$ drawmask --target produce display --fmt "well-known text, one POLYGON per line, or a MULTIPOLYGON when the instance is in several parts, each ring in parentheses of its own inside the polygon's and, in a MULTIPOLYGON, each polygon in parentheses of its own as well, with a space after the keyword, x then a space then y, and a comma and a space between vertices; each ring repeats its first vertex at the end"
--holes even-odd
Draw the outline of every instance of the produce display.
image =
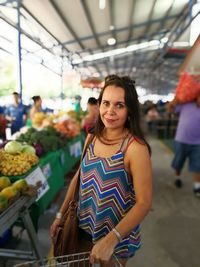
POLYGON ((65 146, 67 141, 66 137, 63 136, 51 126, 49 126, 44 129, 39 131, 37 129, 33 128, 29 128, 27 132, 25 133, 20 135, 17 139, 17 141, 21 143, 25 143, 34 147, 36 152, 36 155, 40 157, 51 151, 55 151, 65 146))
POLYGON ((33 128, 40 130, 42 130, 46 128, 47 127, 53 127, 59 131, 62 134, 68 138, 72 138, 80 134, 81 122, 81 121, 85 114, 86 113, 82 111, 80 112, 76 112, 72 110, 67 112, 65 111, 60 111, 56 114, 52 113, 48 114, 41 112, 36 112, 32 120, 32 124, 33 128))
POLYGON ((28 195, 32 197, 37 195, 37 188, 31 185, 29 185, 25 179, 20 179, 13 183, 11 183, 11 181, 9 177, 5 176, 1 176, 0 179, 0 213, 6 209, 6 208, 20 197, 20 195, 28 195))
POLYGON ((73 111, 68 114, 65 112, 61 112, 57 115, 53 114, 46 114, 41 112, 35 115, 32 121, 33 128, 26 127, 26 130, 15 136, 16 140, 12 141, 5 141, 0 147, 0 212, 4 211, 6 208, 23 194, 27 194, 31 196, 37 195, 37 189, 39 185, 35 187, 28 185, 24 178, 20 178, 16 181, 13 176, 23 176, 34 166, 38 164, 39 158, 50 152, 55 151, 67 146, 68 140, 79 135, 81 128, 80 126, 81 116, 73 111))
POLYGON ((26 144, 24 145, 16 141, 10 141, 3 147, 5 148, 0 149, 0 173, 3 175, 8 176, 12 176, 21 175, 25 173, 38 163, 39 160, 35 153, 35 149, 32 147, 26 144))
POLYGON ((69 138, 72 138, 80 134, 80 124, 74 119, 69 119, 62 121, 58 123, 54 126, 57 131, 58 131, 65 136, 69 138))
POLYGON ((87 111, 80 110, 79 112, 76 112, 72 110, 71 110, 67 112, 67 114, 70 118, 74 119, 79 123, 81 123, 82 120, 87 113, 87 111))
POLYGON ((36 128, 40 128, 42 126, 43 120, 45 120, 47 118, 47 114, 46 114, 42 112, 39 112, 35 113, 33 118, 32 121, 32 126, 36 128))

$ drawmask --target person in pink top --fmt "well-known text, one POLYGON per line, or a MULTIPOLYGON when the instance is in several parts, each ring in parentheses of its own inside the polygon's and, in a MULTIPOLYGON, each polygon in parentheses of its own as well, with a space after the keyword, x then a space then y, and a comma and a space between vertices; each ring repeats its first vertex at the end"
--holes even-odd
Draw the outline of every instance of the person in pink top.
POLYGON ((87 105, 87 111, 88 111, 87 115, 83 118, 82 123, 82 127, 87 134, 91 128, 93 128, 96 122, 99 112, 98 102, 96 98, 92 97, 91 96, 88 100, 87 105))
POLYGON ((176 178, 175 183, 176 187, 181 188, 183 184, 182 180, 180 176, 183 167, 186 159, 189 159, 189 170, 193 175, 193 191, 196 197, 200 197, 200 93, 195 101, 182 104, 179 104, 176 98, 168 104, 168 110, 171 112, 175 112, 179 114, 179 120, 176 133, 175 140, 175 154, 174 158, 172 162, 172 168, 174 168, 176 172, 176 178))
POLYGON ((151 132, 153 129, 154 124, 156 121, 157 120, 161 117, 160 116, 158 112, 157 107, 155 104, 152 104, 148 109, 146 116, 146 121, 148 125, 148 130, 151 132))

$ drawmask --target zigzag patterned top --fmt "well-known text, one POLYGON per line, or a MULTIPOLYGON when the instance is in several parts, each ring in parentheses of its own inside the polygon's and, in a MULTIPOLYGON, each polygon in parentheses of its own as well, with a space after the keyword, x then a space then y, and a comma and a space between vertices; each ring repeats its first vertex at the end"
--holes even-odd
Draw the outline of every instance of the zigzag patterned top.
MULTIPOLYGON (((130 175, 125 171, 124 164, 124 152, 128 146, 133 140, 135 138, 131 137, 124 140, 116 154, 108 158, 97 157, 94 153, 94 143, 90 144, 84 157, 81 165, 80 180, 80 192, 78 212, 79 222, 79 227, 81 228, 91 235, 94 243, 104 236, 109 233, 135 204, 135 193, 130 175)), ((132 257, 137 249, 140 247, 140 227, 139 225, 133 229, 130 234, 123 239, 115 248, 115 255, 119 257, 132 257)))

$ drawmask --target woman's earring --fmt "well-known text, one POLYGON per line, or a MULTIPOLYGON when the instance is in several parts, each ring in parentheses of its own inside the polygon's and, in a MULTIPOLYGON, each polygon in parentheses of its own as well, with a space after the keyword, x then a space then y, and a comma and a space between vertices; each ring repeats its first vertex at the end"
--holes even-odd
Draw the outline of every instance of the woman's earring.
POLYGON ((128 116, 128 120, 130 123, 130 116, 128 116))

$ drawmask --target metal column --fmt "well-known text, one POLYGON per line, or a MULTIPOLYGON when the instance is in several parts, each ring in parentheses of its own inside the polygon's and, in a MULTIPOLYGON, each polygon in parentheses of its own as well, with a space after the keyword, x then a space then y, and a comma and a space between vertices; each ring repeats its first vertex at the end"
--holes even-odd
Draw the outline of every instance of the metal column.
POLYGON ((18 87, 18 91, 20 95, 21 103, 22 101, 22 74, 21 57, 21 31, 20 18, 20 14, 21 0, 17 0, 17 28, 18 32, 17 39, 17 49, 18 55, 17 59, 18 63, 18 81, 17 79, 18 87))

